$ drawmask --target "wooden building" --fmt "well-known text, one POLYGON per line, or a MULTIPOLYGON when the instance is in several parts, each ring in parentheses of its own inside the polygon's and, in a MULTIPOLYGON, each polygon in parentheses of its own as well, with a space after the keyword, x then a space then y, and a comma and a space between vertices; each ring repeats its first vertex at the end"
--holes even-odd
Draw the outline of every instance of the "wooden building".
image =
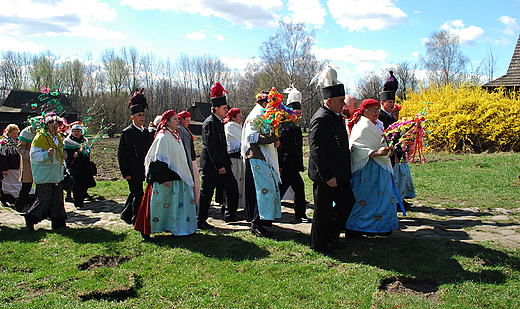
POLYGON ((520 91, 520 34, 512 57, 512 58, 506 74, 503 76, 481 86, 489 91, 491 91, 498 87, 502 86, 511 91, 520 91))
MULTIPOLYGON (((28 117, 40 116, 42 112, 49 112, 53 111, 57 113, 57 108, 55 104, 46 104, 47 100, 40 101, 41 92, 23 91, 14 90, 13 89, 0 107, 0 130, 2 130, 9 124, 13 123, 18 125, 22 129, 26 127, 28 117)), ((77 110, 73 108, 68 99, 65 95, 60 94, 51 98, 59 100, 59 101, 63 107, 60 116, 65 118, 69 124, 77 120, 79 116, 77 110)))

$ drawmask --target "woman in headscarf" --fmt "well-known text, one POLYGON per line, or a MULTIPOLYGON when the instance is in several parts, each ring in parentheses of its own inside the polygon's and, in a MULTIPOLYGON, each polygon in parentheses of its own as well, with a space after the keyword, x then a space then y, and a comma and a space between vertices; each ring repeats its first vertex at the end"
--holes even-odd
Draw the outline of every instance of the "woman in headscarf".
POLYGON ((96 185, 90 166, 90 147, 88 139, 83 136, 85 127, 78 121, 71 124, 69 135, 64 140, 64 148, 67 154, 67 158, 66 160, 67 166, 71 171, 75 179, 75 181, 72 190, 75 208, 79 208, 83 207, 83 201, 88 196, 87 189, 97 186, 96 185))
POLYGON ((191 122, 191 114, 187 111, 183 111, 178 114, 179 122, 180 120, 179 130, 181 134, 181 140, 183 143, 191 173, 193 177, 194 183, 193 187, 197 210, 198 210, 198 203, 200 196, 200 180, 199 169, 198 164, 196 158, 196 154, 194 144, 194 137, 193 133, 189 129, 189 125, 191 122))
POLYGON ((32 205, 35 199, 35 193, 33 187, 33 176, 31 167, 30 156, 31 145, 36 133, 35 127, 37 127, 38 123, 42 121, 42 117, 39 116, 29 119, 27 127, 22 130, 18 138, 19 141, 17 147, 18 152, 21 156, 20 173, 20 177, 19 179, 22 184, 19 196, 15 203, 15 206, 18 211, 23 211, 26 205, 27 204, 32 205))
POLYGON ((17 146, 19 131, 17 124, 9 124, 5 129, 3 133, 2 138, 0 141, 0 167, 2 175, 1 188, 1 201, 5 204, 14 204, 16 198, 18 198, 22 185, 19 179, 20 156, 17 150, 17 146))
POLYGON ((380 107, 378 102, 372 98, 363 101, 360 108, 354 112, 348 125, 350 132, 349 142, 351 146, 351 156, 352 186, 356 202, 347 222, 346 227, 349 234, 358 234, 386 236, 391 234, 392 230, 398 228, 397 207, 401 200, 394 181, 392 166, 390 162, 391 151, 382 139, 381 133, 375 125, 379 115, 380 107))
POLYGON ((241 148, 242 124, 243 116, 239 108, 231 108, 228 112, 223 121, 227 144, 227 151, 232 163, 232 171, 238 185, 239 199, 238 207, 243 209, 245 206, 245 167, 243 159, 241 157, 241 148))
POLYGON ((196 209, 193 191, 194 184, 183 145, 180 137, 179 126, 179 120, 174 110, 168 110, 162 114, 155 138, 145 158, 146 180, 148 184, 135 222, 134 229, 140 232, 146 240, 150 234, 168 231, 177 236, 193 234, 197 231, 196 209))
POLYGON ((52 230, 66 227, 65 221, 66 215, 63 198, 64 160, 66 156, 63 149, 63 140, 61 136, 58 132, 58 129, 63 120, 54 113, 47 113, 44 118, 44 122, 43 126, 36 135, 32 143, 30 155, 31 159, 31 165, 34 181, 36 185, 36 199, 33 205, 25 215, 26 226, 30 231, 34 230, 34 225, 48 217, 52 220, 52 230))
POLYGON ((245 169, 246 220, 251 223, 250 230, 258 236, 270 236, 272 232, 265 227, 271 227, 274 219, 281 217, 281 201, 279 189, 280 177, 277 154, 274 142, 279 143, 274 132, 269 134, 263 133, 261 128, 255 126, 255 120, 262 117, 263 109, 267 106, 268 100, 268 93, 264 91, 257 95, 257 100, 255 106, 246 119, 242 135, 241 144, 241 155, 245 159, 246 171, 245 169))

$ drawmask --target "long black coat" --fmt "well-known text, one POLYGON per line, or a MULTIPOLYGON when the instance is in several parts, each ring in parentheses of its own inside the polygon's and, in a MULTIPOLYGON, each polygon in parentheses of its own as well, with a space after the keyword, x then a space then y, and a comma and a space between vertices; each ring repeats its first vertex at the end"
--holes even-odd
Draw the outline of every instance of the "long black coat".
POLYGON ((379 115, 378 119, 382 122, 383 122, 384 129, 386 129, 392 124, 397 121, 392 116, 387 114, 385 111, 381 110, 379 113, 379 115))
POLYGON ((309 176, 312 181, 318 184, 323 184, 334 177, 336 178, 338 186, 347 185, 350 187, 351 171, 350 164, 350 153, 348 141, 348 136, 341 115, 337 115, 332 111, 322 105, 318 111, 314 114, 310 122, 310 127, 308 136, 310 149, 309 170, 309 176))
MULTIPOLYGON (((89 188, 97 186, 94 179, 89 167, 90 159, 89 155, 82 152, 77 149, 64 149, 67 154, 66 162, 67 166, 75 177, 74 186, 77 188, 89 188), (78 152, 78 156, 74 157, 74 152, 78 152)), ((83 137, 80 139, 76 139, 73 137, 70 138, 74 141, 80 143, 84 142, 83 137)))
POLYGON ((279 164, 280 168, 285 169, 292 171, 304 171, 303 160, 303 153, 302 148, 303 144, 302 129, 298 126, 292 126, 287 130, 283 131, 279 138, 280 144, 278 151, 279 164))
POLYGON ((227 143, 224 129, 224 125, 215 114, 210 114, 203 123, 202 130, 202 137, 203 145, 200 157, 200 163, 202 171, 217 171, 224 166, 227 172, 231 172, 231 161, 227 154, 227 143))
POLYGON ((153 139, 153 135, 146 129, 142 132, 132 124, 123 130, 121 134, 118 150, 118 156, 119 166, 123 177, 131 176, 132 180, 141 181, 145 181, 145 175, 144 160, 153 139))

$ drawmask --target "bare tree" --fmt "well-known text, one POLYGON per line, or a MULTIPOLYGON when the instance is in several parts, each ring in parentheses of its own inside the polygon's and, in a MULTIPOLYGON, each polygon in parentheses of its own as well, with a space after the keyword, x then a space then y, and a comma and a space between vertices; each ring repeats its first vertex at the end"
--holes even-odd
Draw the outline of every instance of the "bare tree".
MULTIPOLYGON (((406 100, 407 93, 412 92, 418 88, 419 82, 417 78, 415 73, 417 69, 418 64, 412 64, 408 61, 402 61, 391 68, 395 76, 399 83, 399 87, 397 91, 396 96, 404 100, 406 100)), ((381 90, 384 84, 381 84, 381 90)))
POLYGON ((445 30, 442 30, 437 32, 433 32, 425 44, 426 48, 426 53, 425 57, 421 57, 421 63, 428 71, 428 75, 430 83, 443 85, 460 82, 460 76, 466 73, 466 66, 469 62, 469 58, 460 51, 459 38, 456 34, 452 34, 445 30))
POLYGON ((357 92, 357 98, 360 102, 366 99, 370 98, 375 99, 379 101, 379 94, 382 90, 386 78, 379 74, 373 72, 360 79, 357 83, 356 94, 357 92))
POLYGON ((259 83, 260 89, 270 90, 272 87, 276 87, 280 92, 287 87, 292 85, 298 89, 302 94, 303 123, 308 122, 320 104, 319 91, 312 85, 310 85, 310 81, 318 72, 323 67, 323 63, 317 60, 316 56, 312 52, 312 48, 314 41, 315 31, 306 31, 304 23, 288 23, 280 22, 279 27, 274 37, 271 37, 260 46, 261 72, 259 78, 259 83))
POLYGON ((498 63, 499 58, 498 51, 493 51, 490 45, 488 45, 488 49, 487 54, 483 61, 483 70, 486 77, 486 81, 489 82, 493 80, 494 79, 494 75, 497 70, 499 70, 498 63))
POLYGON ((86 66, 82 62, 77 59, 71 60, 70 59, 63 62, 58 70, 61 83, 61 91, 69 94, 69 98, 73 101, 80 96, 82 96, 83 84, 85 80, 86 72, 86 66))
POLYGON ((8 91, 13 90, 21 90, 29 87, 31 59, 33 56, 26 52, 21 53, 12 51, 4 51, 2 54, 2 60, 0 60, 0 70, 1 82, 0 87, 2 91, 2 98, 7 96, 8 91))
POLYGON ((105 49, 101 54, 101 58, 104 68, 106 72, 106 79, 111 92, 117 95, 122 92, 123 89, 126 84, 129 77, 129 70, 123 58, 116 55, 113 49, 105 49))
POLYGON ((129 70, 129 77, 127 81, 127 87, 129 93, 134 93, 135 89, 139 88, 140 82, 139 77, 141 70, 142 63, 139 52, 136 47, 130 46, 129 48, 123 47, 121 49, 121 55, 123 60, 124 58, 125 63, 129 70))
POLYGON ((50 87, 54 87, 59 86, 59 81, 56 75, 56 56, 49 51, 46 51, 34 56, 32 60, 32 68, 30 72, 34 89, 39 91, 43 86, 50 87))

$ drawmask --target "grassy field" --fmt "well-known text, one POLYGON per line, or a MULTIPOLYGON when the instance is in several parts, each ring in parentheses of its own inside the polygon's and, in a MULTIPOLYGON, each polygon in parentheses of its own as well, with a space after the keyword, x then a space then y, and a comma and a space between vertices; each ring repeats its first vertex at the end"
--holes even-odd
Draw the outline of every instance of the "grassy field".
MULTIPOLYGON (((449 239, 421 239, 409 237, 370 238, 346 240, 347 248, 338 252, 334 258, 319 255, 308 248, 309 236, 301 233, 281 233, 272 238, 259 238, 246 231, 233 232, 205 231, 184 238, 160 234, 145 242, 138 233, 126 227, 73 229, 57 232, 41 229, 32 234, 19 227, 0 225, 0 308, 316 308, 520 308, 520 252, 519 248, 508 249, 492 243, 470 244, 449 239)), ((520 208, 520 154, 502 153, 496 154, 462 155, 428 154, 428 164, 411 166, 419 201, 437 207, 520 208)), ((123 181, 98 181, 98 187, 90 192, 110 198, 126 196, 127 188, 123 181)), ((103 159, 105 179, 118 178, 117 170, 110 172, 108 159, 103 159)), ((312 200, 309 181, 306 177, 307 199, 312 200)))

